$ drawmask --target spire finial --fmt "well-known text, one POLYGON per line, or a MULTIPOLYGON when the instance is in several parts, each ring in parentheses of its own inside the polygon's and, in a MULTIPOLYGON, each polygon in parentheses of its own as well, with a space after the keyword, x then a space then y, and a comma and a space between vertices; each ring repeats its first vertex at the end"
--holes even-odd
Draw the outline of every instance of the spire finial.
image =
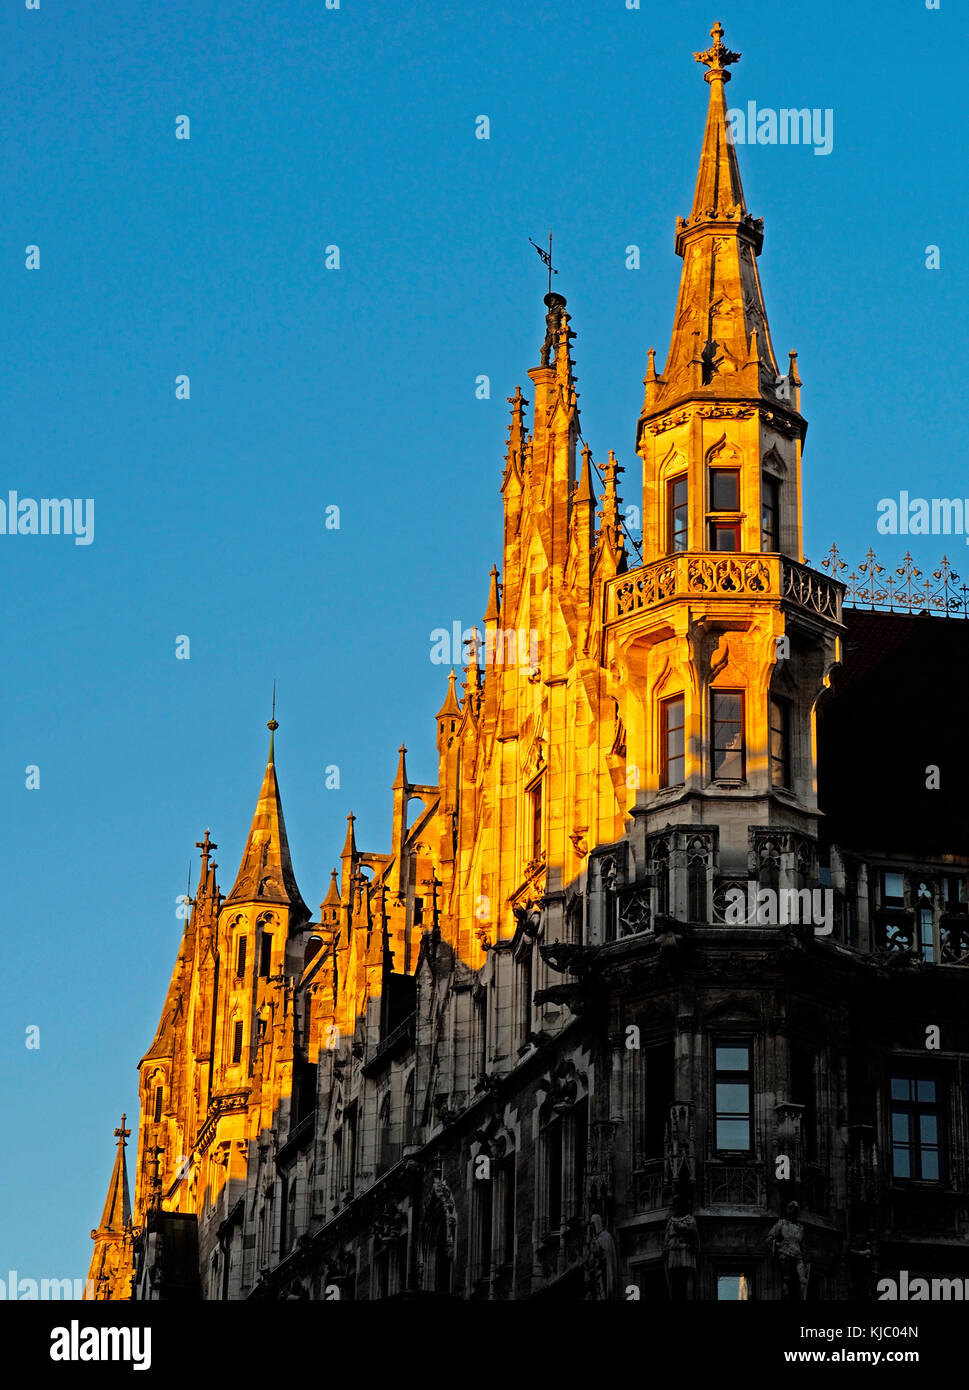
POLYGON ((270 741, 269 760, 270 764, 274 762, 274 733, 279 726, 275 718, 276 683, 274 679, 273 685, 272 704, 272 712, 270 721, 266 723, 271 735, 270 741))
POLYGON ((121 1123, 120 1128, 116 1128, 114 1132, 114 1136, 119 1139, 121 1147, 126 1147, 126 1142, 132 1131, 125 1127, 126 1123, 126 1113, 122 1112, 121 1123))
POLYGON ((731 80, 731 75, 727 68, 739 61, 742 55, 727 48, 722 41, 724 30, 721 23, 718 19, 710 31, 714 43, 710 48, 702 52, 694 52, 695 61, 706 64, 709 71, 703 75, 708 83, 717 80, 724 82, 731 80))

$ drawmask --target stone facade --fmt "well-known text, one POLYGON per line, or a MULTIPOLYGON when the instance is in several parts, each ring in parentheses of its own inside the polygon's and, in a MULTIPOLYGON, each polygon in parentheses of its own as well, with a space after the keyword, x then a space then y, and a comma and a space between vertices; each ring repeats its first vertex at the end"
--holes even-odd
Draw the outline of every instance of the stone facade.
POLYGON ((733 61, 718 25, 704 54, 709 105, 693 211, 677 225, 675 248, 684 263, 671 345, 661 374, 650 349, 635 450, 642 465, 642 558, 633 556, 623 523, 619 461, 610 450, 600 470, 581 438, 567 301, 550 292, 539 365, 529 371, 533 406, 515 389, 503 473, 503 550, 459 689, 453 671, 436 721, 438 783, 413 784, 400 748, 389 853, 358 848, 351 814, 338 871, 314 921, 295 885, 272 746, 239 874, 223 897, 206 830, 200 877, 156 1037, 143 1061, 133 1216, 112 1204, 94 1238, 100 1298, 756 1298, 865 1296, 901 1242, 912 1268, 969 1270, 964 924, 969 853, 958 837, 905 860, 853 822, 844 843, 826 838, 818 795, 818 711, 833 703, 852 620, 839 579, 806 565, 801 545, 801 388, 795 353, 780 373, 756 269, 764 228, 747 210, 723 100, 733 61))

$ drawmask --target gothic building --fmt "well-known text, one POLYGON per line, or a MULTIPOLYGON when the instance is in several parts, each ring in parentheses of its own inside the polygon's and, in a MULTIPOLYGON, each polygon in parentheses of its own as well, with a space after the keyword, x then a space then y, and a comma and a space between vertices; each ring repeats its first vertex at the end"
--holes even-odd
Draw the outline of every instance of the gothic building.
POLYGON ((945 564, 923 591, 909 561, 907 606, 873 559, 843 582, 836 552, 817 570, 803 560, 800 466, 806 429, 796 357, 776 358, 758 273, 764 225, 747 210, 725 108, 732 54, 718 23, 703 54, 709 103, 693 207, 674 235, 683 266, 670 347, 661 370, 651 348, 634 444, 642 469, 642 557, 626 535, 616 454, 596 463, 580 432, 570 317, 562 295, 548 293, 545 337, 526 398, 515 389, 502 477, 503 550, 459 688, 453 671, 436 718, 437 783, 415 784, 399 749, 389 850, 358 846, 353 821, 317 917, 303 901, 291 863, 270 731, 269 756, 241 865, 228 893, 219 888, 208 830, 200 844, 202 868, 157 1032, 142 1061, 133 1208, 128 1209, 124 1124, 90 1274, 97 1298, 797 1299, 867 1297, 892 1272, 969 1275, 969 962, 967 772, 955 688, 969 656, 964 590, 945 564))

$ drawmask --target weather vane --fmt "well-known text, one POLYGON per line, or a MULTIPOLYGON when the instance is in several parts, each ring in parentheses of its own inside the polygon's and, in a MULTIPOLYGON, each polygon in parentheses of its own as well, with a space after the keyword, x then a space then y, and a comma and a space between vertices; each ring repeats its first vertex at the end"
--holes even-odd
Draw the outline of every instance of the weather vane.
POLYGON ((551 294, 551 278, 553 274, 557 274, 558 270, 552 267, 552 231, 550 230, 548 237, 548 249, 547 251, 529 238, 530 243, 535 248, 543 262, 548 267, 548 293, 551 294))

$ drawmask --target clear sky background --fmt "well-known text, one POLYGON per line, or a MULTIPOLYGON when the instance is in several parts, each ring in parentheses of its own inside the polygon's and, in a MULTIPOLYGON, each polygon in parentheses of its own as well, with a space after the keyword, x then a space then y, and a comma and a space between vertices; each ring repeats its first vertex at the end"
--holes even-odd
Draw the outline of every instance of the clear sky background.
MULTIPOLYGON (((639 487, 632 448, 648 345, 665 359, 681 263, 673 253, 674 218, 690 209, 708 92, 691 52, 708 46, 714 0, 625 8, 626 0, 500 0, 430 3, 300 0, 165 0, 165 4, 9 0, 0 14, 0 106, 2 110, 0 496, 95 498, 95 543, 1 535, 3 721, 0 727, 0 813, 7 847, 0 1002, 0 1278, 84 1275, 105 1195, 120 1112, 137 1113, 137 1063, 152 1041, 181 933, 174 909, 203 828, 211 826, 225 892, 237 869, 266 758, 272 679, 278 680, 277 765, 298 884, 311 906, 323 897, 353 808, 362 848, 388 849, 396 747, 404 739, 414 780, 435 780, 434 718, 447 672, 429 662, 431 628, 480 620, 500 545, 500 477, 509 395, 539 360, 546 274, 529 242, 554 228, 559 290, 569 298, 583 432, 598 459, 616 448, 630 501, 639 487), (341 507, 341 530, 324 529, 325 507, 341 507), (191 638, 191 660, 175 660, 176 636, 191 638), (625 269, 628 244, 641 247, 642 269, 625 269), (340 271, 323 266, 328 244, 340 246, 340 271), (325 789, 324 769, 339 765, 341 789, 325 789), (29 244, 42 248, 39 271, 24 268, 29 244), (191 400, 174 398, 180 373, 190 375, 191 400), (191 140, 174 139, 180 114, 191 117, 191 140), (480 114, 491 118, 491 140, 474 139, 480 114), (475 399, 478 375, 490 377, 491 400, 475 399), (40 1027, 40 1050, 25 1048, 27 1025, 40 1027), (28 764, 40 767, 40 789, 25 789, 28 764)), ((834 150, 754 145, 738 149, 749 209, 766 220, 761 272, 777 356, 797 348, 809 429, 804 460, 805 551, 816 564, 833 539, 855 563, 872 543, 896 564, 907 540, 877 536, 875 504, 884 495, 969 496, 965 438, 965 11, 954 2, 761 4, 720 5, 728 45, 742 51, 728 101, 833 110, 834 150), (924 268, 928 244, 940 246, 941 270, 924 268)), ((969 558, 963 538, 906 538, 926 569, 947 549, 962 572, 969 558)))

